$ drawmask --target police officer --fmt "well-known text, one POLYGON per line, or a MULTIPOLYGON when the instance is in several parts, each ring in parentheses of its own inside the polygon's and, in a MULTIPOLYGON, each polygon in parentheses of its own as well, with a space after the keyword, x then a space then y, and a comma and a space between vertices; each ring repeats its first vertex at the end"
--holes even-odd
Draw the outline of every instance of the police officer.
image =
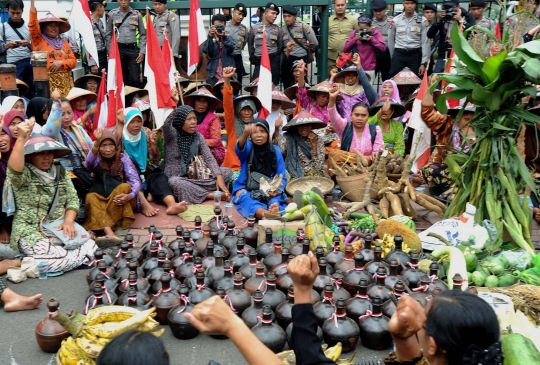
POLYGON ((284 88, 288 88, 294 84, 291 71, 293 62, 302 59, 307 65, 313 61, 313 52, 315 52, 318 46, 318 41, 315 33, 309 25, 296 20, 297 12, 296 8, 291 5, 285 5, 282 7, 283 13, 283 17, 285 24, 281 28, 281 34, 284 47, 284 57, 282 58, 281 77, 284 88))
POLYGON ((153 20, 154 28, 156 31, 160 46, 163 46, 163 42, 165 37, 165 32, 167 32, 167 37, 171 47, 172 53, 175 57, 179 57, 180 39, 180 24, 178 16, 167 9, 167 0, 153 0, 153 7, 156 14, 153 20))
POLYGON ((279 70, 280 64, 280 57, 283 47, 280 27, 274 23, 279 13, 279 9, 275 3, 268 3, 265 8, 263 13, 262 22, 259 22, 251 27, 248 36, 248 49, 251 63, 255 66, 251 81, 258 78, 260 69, 260 59, 262 52, 262 44, 264 28, 266 30, 266 44, 270 59, 272 75, 272 81, 275 85, 279 85, 280 74, 279 70))
POLYGON ((388 34, 393 25, 393 19, 386 14, 387 10, 387 4, 385 0, 373 0, 371 3, 371 8, 374 15, 372 22, 372 26, 378 29, 382 34, 386 47, 385 52, 376 52, 376 65, 375 74, 380 73, 381 82, 389 79, 391 60, 388 42, 388 34))
MULTIPOLYGON (((423 6, 423 16, 427 19, 430 26, 432 25, 435 19, 437 11, 437 5, 430 3, 424 3, 423 6)), ((435 64, 433 54, 437 47, 438 43, 436 40, 430 38, 431 53, 430 60, 428 67, 428 75, 432 74, 435 64)))
POLYGON ((469 7, 469 12, 474 16, 476 24, 480 26, 488 29, 493 32, 495 31, 495 22, 489 18, 483 15, 483 13, 487 8, 487 3, 483 0, 471 0, 469 7))
POLYGON ((244 63, 242 57, 242 52, 247 42, 248 30, 246 26, 242 24, 243 19, 247 16, 246 6, 242 3, 237 3, 233 9, 232 14, 232 18, 226 23, 225 32, 226 36, 235 43, 235 48, 233 54, 233 60, 234 58, 237 77, 237 81, 242 82, 242 79, 245 73, 244 63))
POLYGON ((108 15, 106 40, 109 51, 112 37, 112 31, 117 30, 117 39, 125 85, 135 87, 141 88, 141 82, 140 78, 141 72, 141 64, 144 60, 146 45, 146 30, 143 23, 142 15, 138 11, 134 10, 130 7, 130 0, 119 0, 120 7, 110 11, 108 15), (137 28, 139 32, 139 45, 137 45, 137 37, 136 32, 137 28))
POLYGON ((402 70, 407 67, 420 76, 425 72, 431 51, 430 40, 427 35, 429 27, 429 22, 420 14, 416 13, 417 0, 406 0, 403 2, 404 12, 394 18, 394 22, 390 30, 388 37, 388 45, 392 59, 391 62, 390 77, 392 77, 402 70))
POLYGON ((94 59, 90 58, 88 60, 88 64, 92 73, 98 75, 102 75, 102 70, 107 68, 108 61, 107 58, 107 52, 106 33, 104 25, 101 19, 103 17, 105 10, 106 0, 90 0, 89 4, 92 18, 92 27, 98 54, 99 67, 94 59))

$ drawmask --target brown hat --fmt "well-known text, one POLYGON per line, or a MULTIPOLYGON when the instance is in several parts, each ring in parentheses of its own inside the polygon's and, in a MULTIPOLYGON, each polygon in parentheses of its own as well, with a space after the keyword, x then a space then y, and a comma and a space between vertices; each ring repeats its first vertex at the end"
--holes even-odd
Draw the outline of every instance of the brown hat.
POLYGON ((405 106, 396 102, 389 97, 387 95, 386 97, 382 97, 380 98, 371 106, 369 110, 369 114, 370 116, 374 116, 385 104, 388 99, 390 105, 393 109, 392 119, 401 116, 405 114, 407 110, 406 110, 405 106))
POLYGON ((17 87, 18 88, 19 96, 23 96, 29 93, 29 86, 24 82, 22 80, 16 79, 16 83, 17 87))
POLYGON ((55 140, 50 137, 37 133, 33 133, 30 139, 25 143, 24 150, 24 154, 27 155, 48 151, 54 151, 54 157, 57 158, 70 154, 72 150, 61 143, 55 140))
POLYGON ((74 82, 74 86, 80 88, 84 88, 89 80, 92 79, 96 80, 98 84, 98 86, 102 79, 100 76, 92 74, 87 74, 79 78, 74 82))
POLYGON ((193 80, 189 80, 191 81, 187 87, 185 88, 184 89, 184 95, 186 95, 195 90, 199 88, 204 87, 208 90, 211 91, 213 90, 212 86, 204 81, 200 81, 200 80, 197 81, 193 80))
POLYGON ((339 83, 344 83, 345 79, 345 75, 350 72, 354 72, 357 76, 358 78, 358 70, 356 66, 354 64, 343 69, 339 72, 338 72, 334 78, 334 82, 339 83))
MULTIPOLYGON (((222 94, 220 86, 224 84, 224 80, 220 79, 217 83, 215 83, 213 87, 212 92, 216 97, 220 97, 222 94)), ((238 82, 234 80, 230 80, 230 83, 233 89, 233 94, 237 94, 240 91, 241 87, 241 83, 238 82)))
POLYGON ((258 87, 259 78, 257 78, 252 81, 246 86, 244 88, 245 91, 250 92, 254 92, 252 91, 258 87))
MULTIPOLYGON (((284 94, 291 100, 297 99, 296 98, 296 93, 298 89, 298 84, 294 84, 296 85, 291 86, 283 91, 284 94)), ((305 88, 308 89, 311 87, 307 84, 305 84, 305 88)))
POLYGON ((40 28, 47 23, 55 22, 58 23, 60 33, 64 33, 69 31, 71 27, 69 23, 65 21, 60 18, 53 15, 49 13, 47 16, 39 20, 40 28))
MULTIPOLYGON (((329 95, 330 90, 333 89, 333 85, 328 81, 324 81, 310 88, 307 92, 308 96, 309 96, 314 99, 316 98, 316 94, 319 92, 328 93, 329 95)), ((342 100, 341 94, 337 96, 336 100, 342 100)))
POLYGON ((405 68, 393 77, 392 80, 396 82, 397 85, 416 85, 421 84, 422 80, 418 77, 416 73, 412 72, 408 67, 405 67, 405 68))
POLYGON ((294 103, 282 92, 278 89, 277 88, 272 91, 272 100, 274 101, 278 101, 282 103, 282 109, 288 109, 293 108, 295 107, 295 103, 294 103))
POLYGON ((209 104, 208 106, 208 110, 217 110, 223 108, 223 103, 212 94, 209 90, 204 87, 200 87, 199 89, 194 91, 188 95, 184 97, 184 104, 189 106, 194 107, 195 100, 199 98, 199 97, 203 97, 207 98, 209 104))
POLYGON ((89 104, 96 100, 97 96, 96 94, 90 91, 81 88, 75 87, 73 87, 69 92, 65 99, 72 101, 77 98, 82 96, 86 96, 87 102, 89 104))
POLYGON ((307 111, 303 109, 289 122, 281 128, 285 131, 291 128, 304 125, 312 125, 313 129, 325 128, 327 124, 315 117, 307 111))

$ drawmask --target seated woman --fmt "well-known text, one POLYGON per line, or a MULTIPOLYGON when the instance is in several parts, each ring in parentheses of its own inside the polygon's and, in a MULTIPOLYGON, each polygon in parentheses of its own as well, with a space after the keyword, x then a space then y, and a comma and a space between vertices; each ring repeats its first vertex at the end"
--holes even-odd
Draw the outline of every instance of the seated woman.
POLYGON ((404 157, 405 145, 403 133, 404 131, 403 124, 393 119, 405 114, 406 110, 404 106, 395 102, 388 97, 382 97, 374 103, 370 109, 370 113, 371 117, 368 120, 368 124, 372 125, 375 124, 381 127, 384 144, 386 148, 391 147, 394 151, 404 157))
POLYGON ((237 205, 237 209, 246 219, 250 214, 254 214, 258 219, 263 219, 266 212, 276 214, 283 210, 286 206, 285 201, 286 197, 284 190, 287 182, 285 164, 279 147, 275 146, 270 142, 269 127, 268 123, 263 119, 258 118, 245 128, 243 133, 239 138, 235 150, 241 163, 240 175, 233 186, 233 202, 237 205), (264 192, 259 189, 250 189, 249 187, 255 181, 254 185, 258 185, 259 181, 254 180, 253 173, 263 174, 267 179, 272 179, 281 177, 281 184, 277 189, 264 192))
POLYGON ((2 114, 4 114, 11 110, 15 110, 24 115, 26 114, 26 106, 27 108, 26 102, 23 98, 16 96, 8 96, 3 100, 1 110, 2 114))
MULTIPOLYGON (((78 78, 74 83, 74 87, 83 89, 91 92, 97 94, 99 90, 99 86, 102 79, 100 76, 92 74, 87 74, 83 76, 78 78)), ((90 107, 92 103, 89 103, 90 107)))
POLYGON ((93 129, 92 120, 91 122, 90 116, 94 114, 96 108, 87 108, 90 104, 95 102, 97 95, 96 93, 83 89, 77 87, 73 87, 69 92, 66 98, 70 101, 73 113, 73 118, 76 123, 84 128, 88 135, 92 135, 93 129))
MULTIPOLYGON (((284 114, 290 119, 295 117, 302 109, 300 102, 298 98, 298 84, 296 84, 284 90, 283 92, 295 105, 295 107, 293 108, 288 109, 284 109, 284 114)), ((307 83, 304 85, 308 90, 310 86, 307 83)))
POLYGON ((276 126, 276 131, 274 134, 273 143, 280 147, 285 160, 286 169, 292 178, 300 178, 306 176, 327 176, 324 172, 325 152, 323 139, 311 130, 324 127, 325 123, 314 117, 306 111, 302 111, 293 119, 283 127, 284 135, 279 135, 280 118, 276 126))
POLYGON ((436 148, 431 154, 430 161, 421 171, 424 179, 428 185, 432 196, 445 200, 451 199, 453 180, 448 176, 447 167, 444 163, 444 156, 451 151, 448 147, 467 153, 470 148, 470 143, 475 141, 475 137, 473 128, 469 123, 473 119, 475 111, 475 106, 466 106, 464 111, 459 121, 455 119, 462 107, 455 108, 448 111, 448 115, 443 115, 434 110, 433 94, 427 91, 422 102, 421 117, 426 124, 436 136, 436 148))
POLYGON ((226 151, 221 140, 221 121, 214 111, 223 108, 222 102, 217 99, 212 93, 205 88, 203 87, 184 97, 184 104, 193 107, 197 118, 197 126, 196 131, 205 137, 206 142, 219 166, 221 166, 224 160, 226 151))
POLYGON ((129 157, 121 151, 121 137, 109 130, 96 129, 94 133, 96 138, 92 149, 88 154, 86 160, 86 167, 94 176, 94 183, 86 196, 85 205, 85 217, 84 228, 93 232, 102 230, 105 234, 105 238, 98 238, 97 242, 99 246, 101 241, 115 242, 121 240, 115 235, 114 230, 123 230, 129 228, 135 219, 133 211, 138 207, 136 198, 141 188, 141 183, 135 167, 129 157))
POLYGON ((203 136, 196 131, 197 119, 194 109, 189 106, 179 106, 166 120, 163 126, 163 133, 165 156, 164 172, 178 202, 184 201, 190 204, 199 204, 208 199, 213 199, 215 191, 222 191, 225 201, 230 200, 230 195, 227 187, 231 179, 232 171, 227 168, 220 168, 212 154, 203 136), (198 163, 204 161, 206 168, 198 163), (198 161, 194 161, 197 156, 198 161), (189 170, 192 165, 193 169, 189 170))
POLYGON ((360 102, 371 106, 378 98, 378 94, 373 88, 364 70, 359 55, 355 54, 352 59, 354 66, 347 67, 342 71, 338 73, 336 69, 332 69, 330 81, 340 84, 340 95, 343 99, 337 102, 337 108, 339 113, 343 118, 347 118, 351 113, 352 106, 360 102))
POLYGON ((92 258, 96 247, 94 241, 90 239, 77 249, 67 250, 62 246, 52 244, 50 238, 44 235, 41 230, 41 222, 47 214, 53 200, 56 189, 59 189, 56 207, 49 217, 50 223, 64 216, 65 220, 57 229, 62 230, 68 237, 74 237, 76 230, 73 224, 79 210, 79 201, 77 193, 65 168, 60 169, 60 176, 57 183, 56 169, 53 165, 53 159, 70 153, 70 149, 49 137, 37 134, 30 138, 30 132, 33 127, 33 121, 18 124, 18 137, 8 162, 8 170, 7 175, 16 207, 10 240, 12 249, 17 249, 25 255, 38 260, 45 260, 48 265, 48 272, 64 272, 74 269, 87 262, 92 258))
POLYGON ((124 153, 130 158, 137 170, 143 184, 143 189, 138 193, 138 197, 141 203, 141 212, 147 216, 153 216, 160 210, 154 208, 148 201, 154 201, 157 203, 164 203, 167 207, 166 213, 173 215, 184 212, 187 208, 187 202, 182 202, 176 203, 174 193, 168 183, 168 178, 163 172, 160 167, 161 159, 161 153, 158 147, 158 130, 153 130, 143 127, 143 115, 137 108, 126 108, 124 111, 126 119, 122 128, 118 127, 117 131, 122 131, 122 138, 124 149, 124 153))
POLYGON ((380 150, 384 149, 384 144, 380 127, 376 125, 371 125, 367 124, 369 117, 369 110, 367 105, 360 103, 353 106, 349 122, 338 114, 336 107, 336 100, 339 95, 339 87, 334 87, 330 92, 330 100, 328 105, 331 123, 334 129, 339 136, 341 141, 341 149, 348 152, 352 152, 357 151, 363 155, 373 159, 380 150))
MULTIPOLYGON (((10 157, 15 141, 11 136, 11 132, 7 125, 0 122, 2 124, 2 128, 0 132, 0 186, 4 187, 6 178, 9 157, 10 157)), ((12 215, 8 216, 5 212, 2 211, 2 202, 3 194, 0 194, 0 244, 9 244, 12 227, 13 217, 12 215)))
POLYGON ((37 15, 37 10, 35 6, 35 0, 31 0, 30 13, 30 19, 28 25, 33 51, 45 52, 47 56, 47 61, 46 68, 48 73, 50 88, 52 93, 54 89, 58 89, 61 96, 66 96, 71 88, 71 70, 76 67, 77 61, 75 56, 68 42, 61 37, 61 34, 67 32, 70 28, 70 24, 52 15, 47 16, 38 22, 37 15))
POLYGON ((224 84, 223 93, 223 103, 225 118, 225 129, 227 133, 227 149, 223 165, 224 166, 236 171, 240 170, 240 163, 235 152, 235 148, 237 140, 243 133, 247 125, 253 121, 255 113, 261 108, 261 104, 258 98, 254 96, 241 96, 233 100, 233 89, 230 83, 230 79, 235 75, 236 69, 232 67, 227 67, 223 69, 224 84))

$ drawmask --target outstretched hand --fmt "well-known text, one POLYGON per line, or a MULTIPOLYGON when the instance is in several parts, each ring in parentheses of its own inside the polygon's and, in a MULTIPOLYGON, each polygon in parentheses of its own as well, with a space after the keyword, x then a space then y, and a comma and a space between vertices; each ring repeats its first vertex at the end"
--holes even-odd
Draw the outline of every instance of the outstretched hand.
POLYGON ((388 324, 388 328, 393 337, 402 339, 406 339, 416 334, 421 329, 422 329, 427 319, 424 309, 416 300, 409 296, 402 296, 399 300, 397 307, 388 324))
POLYGON ((355 53, 352 58, 352 61, 357 68, 358 69, 360 69, 362 66, 361 62, 361 58, 359 54, 357 53, 355 53))
POLYGON ((223 78, 225 79, 229 79, 234 76, 236 72, 236 68, 230 66, 228 67, 223 68, 223 78))
POLYGON ((311 291, 315 280, 319 274, 319 266, 316 258, 311 251, 306 255, 300 255, 294 258, 287 266, 287 270, 293 282, 294 287, 295 299, 295 304, 306 303, 311 303, 311 291))
POLYGON ((196 329, 203 333, 218 333, 227 335, 232 331, 236 329, 238 325, 244 325, 240 318, 233 313, 229 305, 222 299, 219 296, 215 295, 196 305, 190 313, 184 313, 184 315, 196 329))
POLYGON ((330 99, 334 99, 334 100, 338 97, 339 93, 339 87, 338 85, 334 85, 334 87, 329 91, 330 99))

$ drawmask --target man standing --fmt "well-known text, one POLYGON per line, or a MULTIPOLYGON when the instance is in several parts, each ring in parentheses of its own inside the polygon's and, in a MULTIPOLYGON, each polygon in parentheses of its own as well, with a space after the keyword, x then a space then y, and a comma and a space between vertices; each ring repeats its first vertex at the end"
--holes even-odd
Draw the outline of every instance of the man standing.
MULTIPOLYGON (((423 15, 428 21, 430 27, 433 23, 437 12, 437 6, 431 3, 425 3, 423 6, 423 15)), ((438 43, 434 39, 430 39, 430 44, 431 48, 430 59, 428 67, 428 75, 432 75, 435 64, 433 55, 434 51, 437 47, 438 43)))
POLYGON ((336 67, 336 61, 338 57, 342 52, 346 41, 351 32, 358 29, 358 25, 355 18, 346 14, 346 0, 335 0, 334 7, 335 15, 330 16, 329 23, 328 50, 328 74, 334 68, 336 67))
POLYGON ((92 27, 98 53, 99 68, 97 65, 96 61, 88 55, 88 65, 92 73, 101 76, 102 70, 107 68, 108 61, 107 56, 107 51, 106 34, 102 20, 105 10, 106 0, 90 0, 89 4, 92 18, 92 27))
POLYGON ((120 7, 110 11, 107 24, 107 34, 106 38, 109 51, 112 38, 112 31, 117 31, 117 38, 124 81, 126 86, 141 87, 141 64, 144 60, 146 48, 146 30, 143 23, 142 15, 138 11, 134 10, 130 7, 130 0, 119 0, 120 7), (137 36, 136 32, 137 28, 139 32, 139 45, 137 45, 137 36))
POLYGON ((283 11, 283 18, 286 24, 281 27, 281 35, 285 46, 284 51, 284 56, 282 60, 281 75, 284 88, 288 88, 294 84, 294 80, 292 76, 292 66, 295 61, 302 59, 307 64, 311 63, 313 59, 311 56, 316 50, 318 46, 318 41, 315 33, 308 24, 296 20, 297 12, 296 8, 291 5, 286 5, 282 7, 283 11))
POLYGON ((242 24, 243 19, 247 16, 247 11, 245 6, 243 3, 239 3, 234 6, 231 20, 227 22, 225 29, 226 36, 234 42, 235 46, 233 54, 233 58, 235 63, 236 73, 238 82, 242 82, 242 79, 245 73, 244 63, 242 57, 242 52, 247 42, 248 31, 246 26, 242 24))
POLYGON ((376 52, 376 63, 375 76, 380 72, 381 84, 384 81, 389 79, 391 61, 390 52, 388 45, 388 35, 390 30, 393 26, 393 19, 386 14, 387 10, 387 4, 385 0, 373 0, 371 3, 371 8, 374 15, 372 25, 381 32, 386 48, 385 52, 376 52))
POLYGON ((394 18, 394 23, 389 33, 388 40, 388 45, 390 49, 390 54, 392 58, 391 62, 390 77, 392 77, 402 70, 407 67, 420 76, 424 75, 431 51, 430 41, 427 34, 429 27, 427 19, 423 18, 421 14, 416 14, 417 0, 405 0, 403 3, 404 9, 403 13, 394 18))
POLYGON ((475 20, 476 25, 486 28, 493 32, 495 31, 495 22, 491 19, 483 15, 483 12, 487 9, 487 5, 485 0, 471 0, 469 7, 469 11, 473 16, 475 20))
POLYGON ((9 17, 7 21, 0 26, 0 52, 5 56, 8 63, 16 66, 16 78, 25 82, 30 88, 27 97, 31 98, 34 96, 33 77, 33 70, 30 64, 31 52, 31 45, 29 31, 22 17, 24 5, 22 0, 7 0, 5 5, 8 11, 9 17))
POLYGON ((167 37, 170 44, 172 53, 174 57, 179 57, 180 39, 180 25, 178 17, 167 8, 167 0, 153 0, 153 7, 156 14, 153 20, 154 28, 156 31, 160 46, 163 46, 163 42, 165 37, 165 32, 167 32, 167 37))
POLYGON ((226 67, 233 67, 235 63, 233 57, 233 52, 236 44, 225 34, 225 26, 226 22, 224 14, 214 14, 211 19, 212 23, 207 39, 202 46, 202 52, 207 55, 207 61, 206 65, 207 71, 207 83, 213 87, 217 81, 223 79, 223 69, 226 67))
POLYGON ((260 69, 260 60, 262 52, 262 43, 264 31, 266 28, 266 43, 270 59, 272 76, 272 81, 274 85, 279 85, 280 75, 279 69, 280 65, 280 56, 283 48, 282 39, 279 26, 274 23, 279 13, 279 9, 275 3, 268 3, 264 11, 262 21, 252 26, 250 29, 248 37, 248 49, 251 63, 255 66, 251 81, 258 78, 260 69))

